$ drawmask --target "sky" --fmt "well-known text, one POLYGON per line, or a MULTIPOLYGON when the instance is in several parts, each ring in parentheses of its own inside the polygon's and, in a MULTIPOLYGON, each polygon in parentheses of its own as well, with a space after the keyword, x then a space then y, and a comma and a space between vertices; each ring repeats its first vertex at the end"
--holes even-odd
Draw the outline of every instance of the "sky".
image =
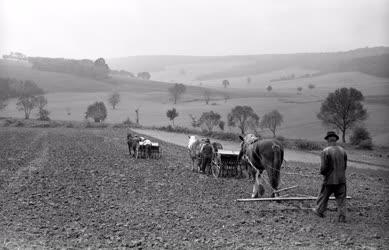
POLYGON ((212 56, 227 55, 343 51, 362 47, 389 46, 389 0, 267 0, 109 0, 0 0, 0 54, 16 51, 32 56, 40 56, 74 58, 121 57, 139 55, 207 55, 212 56))

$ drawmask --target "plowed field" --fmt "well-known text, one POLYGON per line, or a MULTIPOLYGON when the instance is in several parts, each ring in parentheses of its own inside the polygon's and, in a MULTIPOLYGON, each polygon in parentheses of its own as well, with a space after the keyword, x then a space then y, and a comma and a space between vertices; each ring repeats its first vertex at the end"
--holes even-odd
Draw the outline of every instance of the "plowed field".
MULTIPOLYGON (((192 172, 189 166, 189 159, 185 148, 162 142, 163 159, 135 159, 128 156, 127 146, 124 141, 126 130, 100 130, 80 129, 0 128, 0 244, 4 249, 31 248, 155 248, 195 249, 214 248, 228 249, 287 248, 362 248, 388 248, 389 235, 388 191, 389 183, 388 172, 348 168, 348 194, 354 198, 348 202, 347 224, 336 223, 335 203, 331 203, 326 219, 317 218, 305 208, 313 206, 315 202, 265 203, 237 203, 236 198, 249 198, 252 185, 248 179, 222 178, 218 179, 192 172)), ((317 175, 319 165, 289 161, 283 169, 281 188, 298 184, 299 188, 289 193, 316 195, 319 189, 321 178, 317 175)))

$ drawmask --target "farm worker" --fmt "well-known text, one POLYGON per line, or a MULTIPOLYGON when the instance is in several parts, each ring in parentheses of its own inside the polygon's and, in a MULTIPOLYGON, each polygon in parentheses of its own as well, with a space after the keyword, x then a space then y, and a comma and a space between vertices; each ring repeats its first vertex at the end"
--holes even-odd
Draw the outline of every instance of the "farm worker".
POLYGON ((201 166, 200 171, 201 173, 205 173, 206 167, 211 165, 213 154, 213 147, 211 144, 209 139, 207 138, 202 146, 200 151, 201 159, 201 166))
POLYGON ((324 178, 321 189, 320 193, 317 199, 317 206, 312 210, 316 215, 320 217, 324 217, 324 212, 326 211, 329 198, 332 193, 334 193, 336 200, 337 204, 338 218, 338 222, 345 222, 346 218, 345 214, 346 206, 346 178, 345 173, 347 165, 347 155, 344 149, 340 146, 336 144, 339 137, 334 131, 329 131, 324 139, 328 141, 328 146, 322 151, 321 156, 321 163, 320 174, 324 176, 324 178))

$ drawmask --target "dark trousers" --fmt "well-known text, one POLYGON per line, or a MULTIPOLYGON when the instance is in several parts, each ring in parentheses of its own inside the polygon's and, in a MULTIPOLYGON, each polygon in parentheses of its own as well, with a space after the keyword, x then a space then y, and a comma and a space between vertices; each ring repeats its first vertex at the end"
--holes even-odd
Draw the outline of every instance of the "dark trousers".
POLYGON ((346 211, 346 199, 347 193, 346 184, 342 184, 332 185, 323 184, 319 195, 316 202, 317 202, 317 212, 321 214, 322 214, 326 211, 328 203, 329 198, 333 193, 335 197, 337 205, 338 217, 339 220, 343 220, 345 219, 346 211))
POLYGON ((204 172, 205 172, 207 166, 210 166, 212 161, 212 156, 203 156, 201 162, 201 166, 200 170, 204 172))

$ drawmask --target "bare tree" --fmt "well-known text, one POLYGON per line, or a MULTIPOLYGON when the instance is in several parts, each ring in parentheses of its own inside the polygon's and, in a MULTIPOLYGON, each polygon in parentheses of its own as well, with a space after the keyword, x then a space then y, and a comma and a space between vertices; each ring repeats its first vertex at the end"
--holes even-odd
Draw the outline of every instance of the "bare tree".
POLYGON ((228 124, 229 126, 238 127, 243 135, 244 134, 246 133, 247 129, 251 128, 254 129, 258 126, 259 122, 259 117, 253 110, 250 106, 235 106, 228 115, 228 124))
POLYGON ((211 98, 211 93, 210 91, 206 89, 207 90, 204 90, 203 94, 204 100, 206 104, 207 105, 208 105, 211 98))
POLYGON ((367 112, 363 105, 362 101, 364 100, 363 94, 358 90, 354 88, 340 88, 334 92, 329 94, 321 105, 320 111, 317 115, 318 119, 322 121, 324 125, 332 126, 338 128, 342 133, 342 141, 346 143, 346 131, 367 118, 367 112))
POLYGON ((139 124, 139 106, 136 110, 135 108, 136 118, 136 124, 140 125, 139 124))
POLYGON ((29 119, 29 117, 32 111, 37 105, 37 98, 34 96, 21 96, 20 98, 19 96, 17 103, 16 103, 18 111, 24 111, 25 115, 25 119, 29 119))
POLYGON ((223 80, 222 83, 223 87, 226 88, 229 86, 230 86, 230 82, 227 80, 223 80))
POLYGON ((176 84, 169 88, 168 90, 173 100, 174 104, 176 104, 178 99, 180 99, 181 95, 185 93, 186 89, 186 86, 184 84, 180 84, 176 83, 176 84))
POLYGON ((269 93, 270 92, 272 91, 272 86, 270 85, 268 85, 266 89, 269 93))
POLYGON ((276 135, 277 126, 278 127, 279 127, 283 121, 283 116, 280 114, 278 110, 274 110, 270 112, 265 114, 262 118, 260 125, 261 129, 267 128, 273 133, 273 137, 277 136, 276 135))
POLYGON ((170 120, 170 122, 171 120, 174 127, 174 120, 177 116, 178 118, 179 113, 177 112, 175 108, 171 108, 173 109, 167 111, 166 115, 170 120))
POLYGON ((298 93, 301 94, 303 88, 300 86, 298 88, 297 86, 298 93))
POLYGON ((108 101, 111 105, 113 109, 115 109, 117 105, 120 101, 120 94, 117 92, 112 93, 109 97, 108 100, 108 101))
POLYGON ((221 117, 220 114, 216 113, 212 111, 208 111, 210 112, 205 112, 201 114, 200 121, 199 119, 201 125, 205 126, 208 131, 211 133, 214 127, 219 125, 221 117))

